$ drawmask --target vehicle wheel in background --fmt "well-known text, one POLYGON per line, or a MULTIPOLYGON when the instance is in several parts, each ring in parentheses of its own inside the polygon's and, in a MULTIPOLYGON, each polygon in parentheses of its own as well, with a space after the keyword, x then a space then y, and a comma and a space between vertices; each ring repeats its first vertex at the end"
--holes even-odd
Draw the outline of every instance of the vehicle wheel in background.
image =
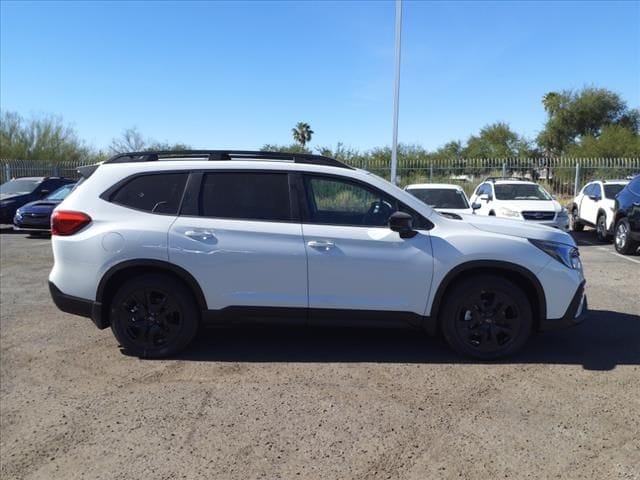
POLYGON ((171 276, 160 274, 146 274, 129 280, 116 292, 110 307, 110 318, 112 330, 116 338, 127 353, 136 356, 148 358, 164 358, 175 354, 187 347, 197 332, 199 321, 199 314, 192 294, 184 285, 171 276))
POLYGON ((630 227, 627 218, 621 218, 616 223, 614 235, 614 244, 617 251, 622 254, 631 254, 635 252, 640 244, 640 243, 633 240, 630 235, 630 227))
POLYGON ((579 232, 583 231, 585 225, 581 223, 578 218, 578 209, 574 207, 571 212, 570 219, 570 230, 572 231, 579 232))
POLYGON ((597 240, 604 243, 610 241, 610 237, 607 233, 606 226, 606 217, 604 214, 600 214, 597 219, 596 226, 596 234, 597 240))
POLYGON ((530 303, 523 291, 515 284, 505 279, 490 275, 476 275, 458 282, 447 292, 440 316, 440 325, 445 338, 451 347, 461 354, 483 360, 490 360, 514 354, 524 346, 532 329, 532 311, 530 303))

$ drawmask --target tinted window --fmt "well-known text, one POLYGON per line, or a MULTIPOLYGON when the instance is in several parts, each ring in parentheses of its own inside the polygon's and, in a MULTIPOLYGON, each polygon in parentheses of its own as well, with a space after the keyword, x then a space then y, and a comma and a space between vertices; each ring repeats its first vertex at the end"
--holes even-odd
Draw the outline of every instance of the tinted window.
POLYGON ((496 198, 500 200, 552 200, 551 196, 541 187, 539 185, 531 184, 500 184, 495 186, 495 190, 496 198))
POLYGON ((209 217, 258 220, 286 221, 291 219, 288 179, 287 173, 231 172, 217 172, 204 175, 199 208, 201 215, 209 217))
POLYGON ((463 192, 456 189, 446 188, 426 188, 424 189, 410 189, 407 191, 425 203, 435 208, 444 208, 461 209, 470 208, 463 192))
POLYGON ((187 173, 165 173, 161 174, 152 174, 135 177, 120 188, 112 195, 110 200, 115 203, 132 208, 160 214, 177 214, 187 177, 187 173))
POLYGON ((605 196, 610 199, 614 199, 619 192, 623 189, 625 185, 623 184, 607 184, 603 186, 605 191, 605 196))
POLYGON ((352 182, 326 177, 306 177, 305 182, 307 194, 309 217, 307 221, 311 223, 364 226, 386 226, 390 215, 395 211, 396 201, 381 193, 352 182))

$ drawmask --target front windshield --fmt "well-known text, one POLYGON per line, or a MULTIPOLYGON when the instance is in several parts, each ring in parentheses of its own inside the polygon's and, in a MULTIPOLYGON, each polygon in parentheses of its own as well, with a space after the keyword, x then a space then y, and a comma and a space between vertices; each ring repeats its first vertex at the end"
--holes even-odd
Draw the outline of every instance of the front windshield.
POLYGON ((48 200, 64 200, 75 186, 75 184, 69 184, 61 187, 56 190, 50 194, 45 198, 48 200))
POLYGON ((619 192, 625 187, 625 184, 606 184, 605 186, 604 184, 605 197, 610 199, 614 199, 619 192))
POLYGON ((407 191, 428 205, 437 208, 465 209, 470 207, 463 192, 457 189, 433 188, 427 189, 410 189, 407 191))
POLYGON ((35 179, 14 179, 0 185, 0 194, 27 194, 33 192, 40 182, 39 180, 35 179))
POLYGON ((496 198, 500 200, 552 200, 552 197, 541 186, 534 184, 498 184, 494 186, 496 198))

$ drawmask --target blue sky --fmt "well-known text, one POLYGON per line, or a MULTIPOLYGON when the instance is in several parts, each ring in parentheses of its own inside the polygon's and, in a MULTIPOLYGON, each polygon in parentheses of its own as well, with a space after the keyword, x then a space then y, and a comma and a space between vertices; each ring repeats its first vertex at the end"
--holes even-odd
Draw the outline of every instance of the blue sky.
MULTIPOLYGON (((145 136, 164 141, 179 141, 201 148, 257 148, 266 143, 291 144, 291 127, 298 121, 308 121, 316 133, 311 146, 334 146, 338 141, 361 150, 391 144, 395 4, 391 1, 285 2, 15 2, 1 1, 0 23, 0 103, 3 110, 13 110, 25 114, 56 113, 75 127, 81 137, 97 148, 103 148, 126 127, 137 126, 145 136)), ((609 88, 621 94, 633 108, 640 105, 640 2, 432 2, 404 1, 399 140, 434 149, 453 139, 465 139, 490 122, 506 121, 518 132, 534 138, 546 118, 540 101, 544 92, 590 85, 609 88)))

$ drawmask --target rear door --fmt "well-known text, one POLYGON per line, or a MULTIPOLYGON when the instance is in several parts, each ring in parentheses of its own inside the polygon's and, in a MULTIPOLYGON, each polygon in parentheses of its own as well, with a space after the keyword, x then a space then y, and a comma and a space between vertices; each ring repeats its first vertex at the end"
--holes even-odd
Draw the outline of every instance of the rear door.
MULTIPOLYGON (((339 177, 318 175, 304 175, 303 233, 308 259, 308 270, 310 321, 319 313, 313 309, 358 310, 407 312, 424 314, 432 276, 433 262, 430 239, 426 229, 410 239, 402 239, 387 226, 389 216, 399 208, 408 211, 398 201, 367 185, 339 177)), ((420 228, 422 219, 415 212, 407 211, 414 216, 414 228, 420 228)))
POLYGON ((181 213, 169 230, 169 257, 171 262, 184 268, 194 276, 203 290, 209 309, 218 310, 230 307, 264 306, 298 308, 308 307, 307 288, 307 262, 300 221, 296 217, 289 192, 289 177, 286 172, 236 171, 209 171, 191 174, 181 213))

